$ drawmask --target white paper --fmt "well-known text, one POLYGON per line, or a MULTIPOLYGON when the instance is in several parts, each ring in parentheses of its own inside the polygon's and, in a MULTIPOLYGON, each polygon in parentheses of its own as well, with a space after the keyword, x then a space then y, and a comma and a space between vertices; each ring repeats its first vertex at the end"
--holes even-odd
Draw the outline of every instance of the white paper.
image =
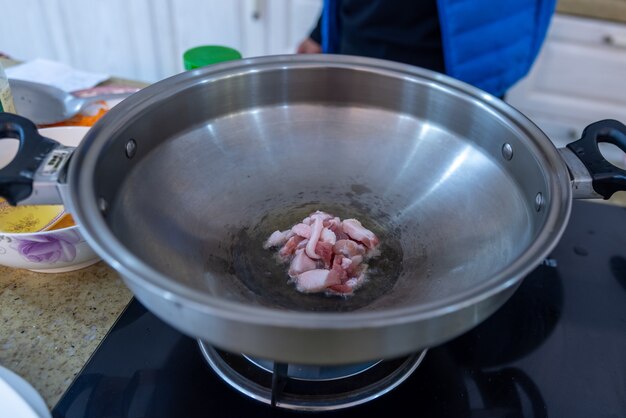
POLYGON ((17 79, 41 83, 55 86, 69 92, 90 88, 108 79, 109 75, 102 73, 96 73, 83 71, 75 69, 65 64, 45 59, 36 59, 22 64, 7 68, 5 70, 9 79, 17 79))

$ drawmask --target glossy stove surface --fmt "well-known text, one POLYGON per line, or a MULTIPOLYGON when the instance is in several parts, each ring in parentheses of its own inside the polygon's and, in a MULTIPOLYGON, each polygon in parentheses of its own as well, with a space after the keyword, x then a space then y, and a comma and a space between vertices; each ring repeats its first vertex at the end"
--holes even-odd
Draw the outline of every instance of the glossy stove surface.
MULTIPOLYGON (((528 276, 514 295, 499 311, 478 327, 453 341, 430 349, 421 363, 408 379, 390 392, 366 404, 332 412, 319 412, 312 415, 346 417, 381 416, 393 412, 394 416, 454 417, 626 417, 626 209, 594 203, 575 202, 573 214, 564 237, 545 263, 528 276)), ((54 417, 160 417, 309 416, 313 414, 275 409, 242 395, 223 382, 207 365, 195 340, 182 335, 158 319, 133 300, 93 356, 53 410, 54 417)))

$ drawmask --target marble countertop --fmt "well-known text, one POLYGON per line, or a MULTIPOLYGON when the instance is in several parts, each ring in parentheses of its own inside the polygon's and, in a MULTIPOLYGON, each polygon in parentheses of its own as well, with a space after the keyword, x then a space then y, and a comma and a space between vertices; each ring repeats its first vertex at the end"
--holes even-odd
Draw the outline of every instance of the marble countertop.
POLYGON ((50 408, 54 406, 132 298, 132 294, 115 272, 102 261, 87 268, 67 273, 39 273, 0 266, 0 364, 23 377, 40 393, 50 408))

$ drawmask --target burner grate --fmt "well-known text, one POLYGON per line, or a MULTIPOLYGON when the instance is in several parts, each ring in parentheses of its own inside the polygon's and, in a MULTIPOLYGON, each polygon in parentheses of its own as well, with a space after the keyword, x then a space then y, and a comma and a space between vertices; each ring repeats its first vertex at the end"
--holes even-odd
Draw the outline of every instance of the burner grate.
POLYGON ((273 362, 226 352, 199 341, 201 352, 211 367, 221 378, 238 391, 256 400, 276 407, 294 410, 315 411, 325 411, 345 408, 361 404, 380 397, 402 383, 419 366, 427 350, 402 358, 342 366, 304 366, 273 362))

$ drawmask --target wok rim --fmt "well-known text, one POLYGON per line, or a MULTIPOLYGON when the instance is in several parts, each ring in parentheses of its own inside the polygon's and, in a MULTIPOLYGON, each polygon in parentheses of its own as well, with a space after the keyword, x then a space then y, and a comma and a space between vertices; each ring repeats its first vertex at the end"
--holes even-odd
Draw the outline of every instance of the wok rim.
POLYGON ((374 328, 409 323, 446 315, 479 303, 516 285, 541 262, 558 243, 568 223, 572 204, 572 192, 567 167, 549 138, 528 118, 501 100, 473 86, 439 73, 404 64, 371 58, 327 54, 323 55, 287 55, 251 58, 214 65, 175 75, 151 85, 130 96, 112 109, 94 125, 76 150, 70 163, 68 177, 70 208, 87 241, 97 254, 126 280, 176 305, 182 305, 204 314, 244 323, 303 329, 331 329, 374 328), (203 293, 169 278, 135 256, 112 233, 101 214, 94 188, 98 155, 105 151, 112 134, 151 105, 197 83, 212 82, 220 78, 273 69, 304 68, 319 68, 320 66, 363 70, 428 82, 429 86, 474 99, 506 120, 529 140, 526 144, 547 174, 547 190, 551 197, 544 207, 548 212, 538 237, 508 266, 479 285, 445 298, 441 298, 429 303, 367 312, 318 312, 288 311, 260 306, 252 306, 203 293))

